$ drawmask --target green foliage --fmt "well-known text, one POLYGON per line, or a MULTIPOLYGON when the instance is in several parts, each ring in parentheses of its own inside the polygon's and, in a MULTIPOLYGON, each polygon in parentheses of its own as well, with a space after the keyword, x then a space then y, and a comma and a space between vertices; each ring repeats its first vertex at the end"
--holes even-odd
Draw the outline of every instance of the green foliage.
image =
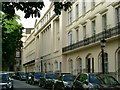
MULTIPOLYGON (((37 0, 37 2, 28 2, 28 0, 24 0, 24 2, 11 2, 12 1, 10 0, 10 2, 4 2, 0 2, 0 6, 2 6, 2 11, 4 14, 3 13, 1 18, 0 16, 0 20, 2 17, 2 26, 1 24, 2 28, 2 61, 3 69, 7 69, 11 66, 14 65, 15 57, 16 50, 20 50, 20 49, 22 45, 22 41, 20 40, 22 36, 21 33, 22 35, 22 30, 23 28, 21 24, 18 24, 18 22, 16 20, 20 18, 20 17, 15 14, 15 9, 18 10, 20 10, 24 12, 25 14, 24 18, 29 18, 30 16, 35 17, 40 17, 40 11, 44 6, 44 2, 41 0, 37 0)), ((61 10, 67 11, 71 6, 72 5, 71 2, 64 2, 64 3, 57 1, 59 2, 54 1, 54 0, 51 1, 54 3, 54 10, 56 14, 56 15, 60 15, 61 14, 61 10)), ((0 14, 1 16, 1 12, 0 14)))
POLYGON ((3 69, 8 69, 9 67, 14 65, 15 59, 16 50, 20 50, 22 46, 22 42, 21 40, 22 34, 22 30, 23 28, 21 24, 18 24, 17 19, 19 19, 19 16, 15 15, 14 16, 13 18, 9 19, 6 18, 7 14, 2 14, 2 65, 3 69))
POLYGON ((63 2, 65 3, 59 2, 54 2, 54 7, 55 5, 54 10, 57 15, 60 15, 61 14, 61 10, 67 11, 70 7, 71 9, 72 3, 70 2, 63 2))
MULTIPOLYGON (((2 11, 7 14, 8 14, 6 18, 12 18, 13 17, 15 13, 15 9, 18 10, 20 10, 24 12, 25 14, 25 16, 23 17, 28 18, 31 16, 34 17, 40 17, 40 9, 41 11, 44 6, 44 2, 42 0, 40 1, 37 0, 37 2, 25 2, 29 0, 24 0, 24 2, 4 2, 0 3, 1 5, 2 3, 2 11)), ((55 1, 57 0, 53 1, 54 5, 54 10, 56 14, 56 15, 60 15, 61 14, 61 10, 67 11, 72 5, 72 3, 70 2, 63 2, 65 3, 59 2, 59 0, 58 1, 58 2, 55 1)))

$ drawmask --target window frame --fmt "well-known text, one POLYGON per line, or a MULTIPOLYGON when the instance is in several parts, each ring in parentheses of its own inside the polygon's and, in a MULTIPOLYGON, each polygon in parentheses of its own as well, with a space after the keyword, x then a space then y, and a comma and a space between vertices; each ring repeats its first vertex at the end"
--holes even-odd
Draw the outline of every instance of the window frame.
POLYGON ((118 25, 119 22, 120 24, 120 7, 119 5, 116 9, 115 7, 115 13, 116 19, 115 19, 118 25))
POLYGON ((86 4, 85 0, 83 0, 82 5, 83 5, 82 8, 83 14, 87 13, 86 12, 86 4))
POLYGON ((86 39, 87 38, 86 29, 86 25, 87 24, 83 25, 83 39, 86 39))
POLYGON ((79 16, 79 4, 77 2, 76 7, 76 20, 79 16))
POLYGON ((107 30, 107 13, 104 13, 102 16, 102 29, 103 31, 107 30))
POLYGON ((92 35, 95 35, 96 33, 96 20, 95 19, 91 21, 92 23, 92 35), (93 25, 94 25, 94 26, 93 27, 93 25))
POLYGON ((72 31, 71 31, 69 32, 68 33, 68 45, 72 45, 72 31))

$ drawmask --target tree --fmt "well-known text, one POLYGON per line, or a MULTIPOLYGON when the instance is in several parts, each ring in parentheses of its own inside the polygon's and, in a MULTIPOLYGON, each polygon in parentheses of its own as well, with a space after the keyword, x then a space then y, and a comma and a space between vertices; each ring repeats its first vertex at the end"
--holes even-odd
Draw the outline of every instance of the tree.
POLYGON ((21 24, 18 24, 17 19, 21 18, 17 15, 13 15, 15 16, 11 18, 13 19, 8 19, 4 17, 8 16, 6 14, 2 14, 2 68, 3 70, 7 70, 14 66, 15 61, 15 57, 16 51, 21 49, 22 45, 21 36, 22 38, 22 32, 23 28, 21 24))
MULTIPOLYGON (((44 2, 39 2, 42 0, 37 0, 37 2, 29 2, 29 0, 25 0, 21 2, 4 2, 0 3, 0 6, 2 6, 2 10, 0 10, 3 12, 2 17, 2 65, 4 70, 6 70, 14 65, 15 61, 15 57, 16 51, 21 49, 22 44, 21 39, 22 35, 20 34, 22 34, 22 30, 23 28, 21 24, 17 24, 19 23, 15 20, 19 19, 19 15, 18 17, 15 13, 15 10, 20 10, 24 12, 25 14, 24 18, 29 18, 30 16, 35 17, 40 17, 40 11, 44 6, 44 2)), ((55 11, 56 15, 60 15, 61 14, 61 10, 67 11, 71 6, 72 5, 71 2, 58 2, 60 1, 57 2, 53 0, 54 6, 54 13, 55 11)), ((0 13, 1 15, 1 12, 0 13)))
MULTIPOLYGON (((25 16, 23 17, 28 18, 31 16, 34 17, 40 17, 40 9, 41 11, 44 6, 44 2, 42 1, 41 3, 41 0, 37 0, 37 2, 29 2, 29 0, 24 0, 24 2, 4 2, 0 3, 2 4, 2 11, 7 14, 8 14, 7 17, 8 18, 12 18, 13 17, 15 13, 15 8, 16 10, 20 10, 23 11, 25 14, 25 16)), ((60 15, 61 13, 62 8, 65 12, 66 11, 70 8, 71 8, 72 3, 70 2, 66 2, 62 3, 64 2, 59 2, 59 0, 58 1, 57 3, 56 0, 55 1, 53 0, 54 6, 54 10, 57 15, 60 15)))

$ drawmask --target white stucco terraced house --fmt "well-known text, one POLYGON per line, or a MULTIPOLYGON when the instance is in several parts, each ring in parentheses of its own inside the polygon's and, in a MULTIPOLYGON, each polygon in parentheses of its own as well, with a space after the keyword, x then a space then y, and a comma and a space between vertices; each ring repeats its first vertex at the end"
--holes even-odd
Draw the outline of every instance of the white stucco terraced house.
POLYGON ((35 71, 54 72, 68 72, 76 75, 81 72, 102 72, 103 63, 104 65, 104 72, 108 74, 108 72, 120 80, 120 0, 116 0, 115 2, 109 1, 110 2, 106 1, 97 0, 95 3, 95 0, 92 0, 84 2, 84 0, 75 0, 72 4, 72 8, 68 11, 66 12, 62 11, 60 16, 56 16, 53 10, 54 8, 52 3, 49 8, 43 17, 38 21, 36 21, 35 26, 33 32, 26 40, 23 49, 23 71, 35 71), (104 61, 102 64, 102 55, 101 42, 99 41, 103 40, 104 39, 106 40, 106 44, 104 48, 104 61))

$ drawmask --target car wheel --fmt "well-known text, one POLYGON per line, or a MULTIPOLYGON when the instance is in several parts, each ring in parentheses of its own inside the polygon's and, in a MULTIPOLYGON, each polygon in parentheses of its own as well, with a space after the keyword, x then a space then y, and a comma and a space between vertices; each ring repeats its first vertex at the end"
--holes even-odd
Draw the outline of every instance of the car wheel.
POLYGON ((13 90, 13 85, 12 85, 9 90, 13 90))
POLYGON ((11 90, 13 90, 13 86, 12 84, 11 90))
POLYGON ((43 87, 46 89, 47 87, 45 83, 43 87))
POLYGON ((28 81, 28 84, 30 84, 30 81, 28 81))
POLYGON ((32 85, 35 85, 35 83, 36 82, 32 81, 32 85))
POLYGON ((29 83, 31 86, 32 83, 30 79, 29 83))
POLYGON ((52 90, 55 90, 55 85, 53 85, 52 88, 52 90))
POLYGON ((32 81, 30 81, 30 85, 32 85, 32 81))
POLYGON ((39 87, 41 87, 42 86, 39 80, 39 87))
POLYGON ((17 79, 21 81, 21 78, 20 77, 17 79))
POLYGON ((27 83, 28 83, 27 79, 26 82, 27 83))
POLYGON ((65 90, 63 86, 59 85, 56 85, 54 89, 55 90, 65 90))

